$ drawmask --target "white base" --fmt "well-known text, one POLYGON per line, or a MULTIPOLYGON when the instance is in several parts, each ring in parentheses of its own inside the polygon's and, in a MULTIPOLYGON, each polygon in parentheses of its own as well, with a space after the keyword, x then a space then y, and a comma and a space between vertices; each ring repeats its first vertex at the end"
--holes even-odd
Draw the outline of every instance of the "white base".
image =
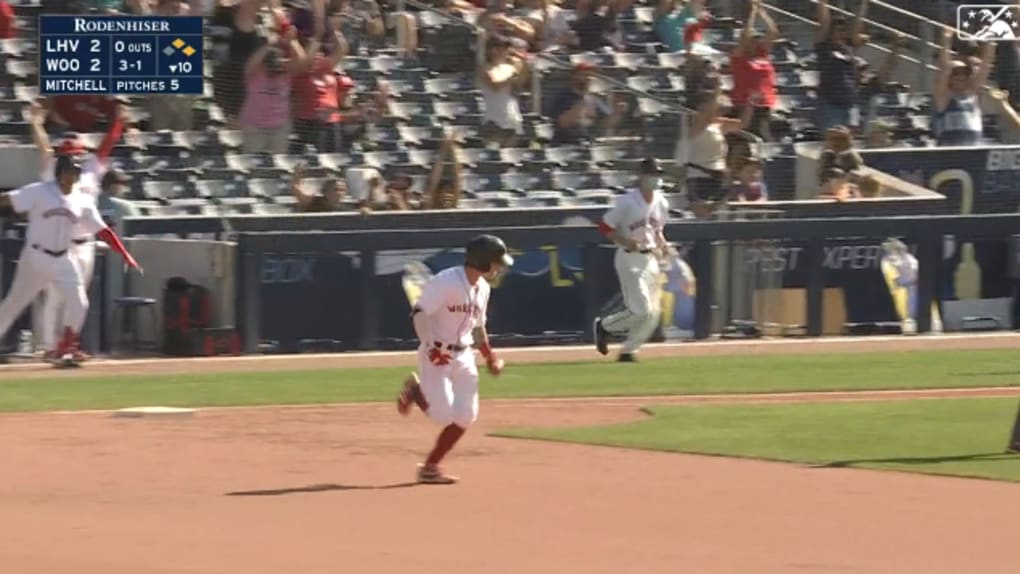
POLYGON ((112 413, 112 417, 127 418, 138 418, 150 416, 166 416, 189 417, 195 413, 195 409, 168 407, 161 407, 156 406, 152 407, 135 407, 120 409, 112 413))

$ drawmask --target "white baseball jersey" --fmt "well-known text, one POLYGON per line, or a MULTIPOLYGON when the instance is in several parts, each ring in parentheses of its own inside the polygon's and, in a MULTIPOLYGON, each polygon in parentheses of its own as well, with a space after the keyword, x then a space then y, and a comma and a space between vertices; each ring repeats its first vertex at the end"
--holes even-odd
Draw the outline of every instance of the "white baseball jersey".
POLYGON ((36 182, 17 189, 9 194, 14 211, 27 214, 28 220, 26 243, 53 252, 58 252, 68 250, 77 230, 82 230, 89 235, 97 233, 106 227, 91 196, 76 190, 69 194, 63 194, 56 183, 52 181, 36 182))
POLYGON ((641 250, 652 249, 658 245, 657 235, 663 228, 667 219, 669 206, 667 201, 660 191, 656 190, 651 201, 647 202, 640 190, 632 190, 617 198, 614 204, 603 218, 603 222, 617 232, 621 237, 633 239, 641 250))
MULTIPOLYGON (((97 199, 100 193, 102 179, 108 169, 105 163, 94 154, 88 154, 83 163, 79 180, 76 185, 77 190, 97 199)), ((55 156, 41 173, 41 181, 55 181, 55 156)), ((73 239, 85 238, 90 235, 84 228, 79 227, 74 230, 73 239)))
POLYGON ((458 266, 443 270, 426 283, 416 304, 429 318, 429 328, 433 341, 423 341, 423 344, 438 342, 446 344, 469 346, 473 343, 473 329, 486 325, 486 314, 491 288, 485 278, 480 278, 474 286, 469 285, 464 266, 458 266))

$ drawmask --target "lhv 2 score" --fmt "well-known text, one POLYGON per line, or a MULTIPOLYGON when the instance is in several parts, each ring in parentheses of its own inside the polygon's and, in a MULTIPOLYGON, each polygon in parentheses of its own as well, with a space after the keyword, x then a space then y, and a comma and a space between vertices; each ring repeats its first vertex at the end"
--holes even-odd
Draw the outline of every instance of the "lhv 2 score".
MULTIPOLYGON (((111 44, 106 38, 92 38, 88 39, 74 38, 46 38, 44 42, 44 71, 49 72, 84 72, 102 74, 108 73, 104 69, 109 59, 106 54, 107 46, 111 44), (67 54, 71 57, 50 57, 56 54, 67 54)), ((154 41, 137 41, 113 40, 112 45, 113 55, 146 55, 155 53, 154 41)))

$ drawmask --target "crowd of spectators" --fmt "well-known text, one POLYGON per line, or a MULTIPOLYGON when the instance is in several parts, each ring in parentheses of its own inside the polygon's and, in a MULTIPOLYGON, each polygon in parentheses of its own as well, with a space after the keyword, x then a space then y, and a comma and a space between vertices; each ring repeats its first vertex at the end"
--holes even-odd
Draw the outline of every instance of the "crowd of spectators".
MULTIPOLYGON (((476 24, 485 42, 476 57, 474 80, 481 97, 481 138, 494 148, 536 145, 526 134, 524 97, 531 94, 535 55, 605 54, 629 49, 620 17, 633 18, 638 8, 648 11, 652 39, 676 54, 684 82, 683 105, 693 110, 675 152, 676 174, 693 205, 768 199, 762 176, 763 162, 753 143, 775 141, 776 110, 780 105, 774 47, 783 41, 780 28, 760 0, 724 3, 727 8, 742 6, 744 13, 727 13, 710 0, 659 0, 639 5, 633 0, 435 0, 436 7, 476 24), (728 20, 740 27, 729 54, 712 47, 708 30, 728 20), (724 90, 723 69, 732 76, 732 89, 724 90)), ((387 0, 52 0, 43 11, 206 16, 210 35, 213 97, 228 128, 241 130, 243 152, 285 154, 301 143, 321 153, 341 152, 367 140, 371 125, 390 113, 392 99, 385 80, 367 90, 342 71, 347 58, 370 55, 383 48, 411 62, 418 58, 418 15, 387 0)), ((817 26, 813 55, 818 78, 813 125, 820 132, 819 196, 843 199, 882 193, 862 172, 863 162, 854 147, 887 148, 906 146, 895 126, 879 116, 880 98, 905 88, 891 80, 907 40, 897 33, 883 40, 888 52, 884 62, 874 70, 860 55, 863 45, 878 42, 864 32, 869 0, 856 2, 850 20, 823 0, 817 2, 817 26)), ((931 92, 931 133, 937 146, 975 145, 985 141, 984 111, 997 115, 1001 141, 1019 144, 1020 44, 958 43, 947 27, 931 92)), ((461 196, 461 163, 455 138, 442 144, 435 167, 418 193, 411 193, 410 176, 385 179, 377 170, 351 165, 355 178, 308 183, 300 172, 294 175, 299 209, 408 209, 456 206, 461 196)), ((541 111, 551 124, 551 146, 578 144, 616 134, 634 105, 616 91, 598 92, 591 87, 600 72, 595 63, 572 63, 566 87, 544 102, 541 111)), ((124 111, 126 99, 91 96, 60 96, 46 100, 48 131, 98 132, 124 111)), ((194 131, 195 98, 188 96, 146 97, 144 126, 128 119, 129 129, 194 131)), ((17 23, 9 4, 0 0, 0 37, 15 37, 17 23)))

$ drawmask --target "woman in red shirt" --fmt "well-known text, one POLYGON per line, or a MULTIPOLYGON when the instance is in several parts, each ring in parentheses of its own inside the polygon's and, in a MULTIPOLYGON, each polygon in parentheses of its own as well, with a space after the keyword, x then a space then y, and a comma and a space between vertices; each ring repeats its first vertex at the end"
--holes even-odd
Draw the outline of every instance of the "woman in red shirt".
POLYGON ((295 105, 293 111, 296 133, 303 143, 315 146, 320 153, 333 153, 339 150, 342 137, 340 106, 335 68, 348 52, 348 45, 338 28, 333 33, 330 52, 326 54, 320 48, 319 35, 314 35, 305 41, 306 52, 310 55, 308 69, 294 78, 293 85, 295 105))
POLYGON ((14 10, 6 0, 0 0, 0 39, 9 39, 17 36, 16 20, 14 10))
POLYGON ((778 29, 774 21, 760 5, 760 0, 752 0, 750 12, 739 42, 731 55, 730 65, 734 83, 731 96, 735 117, 742 116, 742 108, 748 105, 756 106, 748 130, 766 140, 769 140, 769 126, 771 119, 771 112, 776 103, 776 71, 771 59, 772 44, 778 36, 778 29), (755 21, 760 16, 768 31, 764 35, 754 31, 755 21))

